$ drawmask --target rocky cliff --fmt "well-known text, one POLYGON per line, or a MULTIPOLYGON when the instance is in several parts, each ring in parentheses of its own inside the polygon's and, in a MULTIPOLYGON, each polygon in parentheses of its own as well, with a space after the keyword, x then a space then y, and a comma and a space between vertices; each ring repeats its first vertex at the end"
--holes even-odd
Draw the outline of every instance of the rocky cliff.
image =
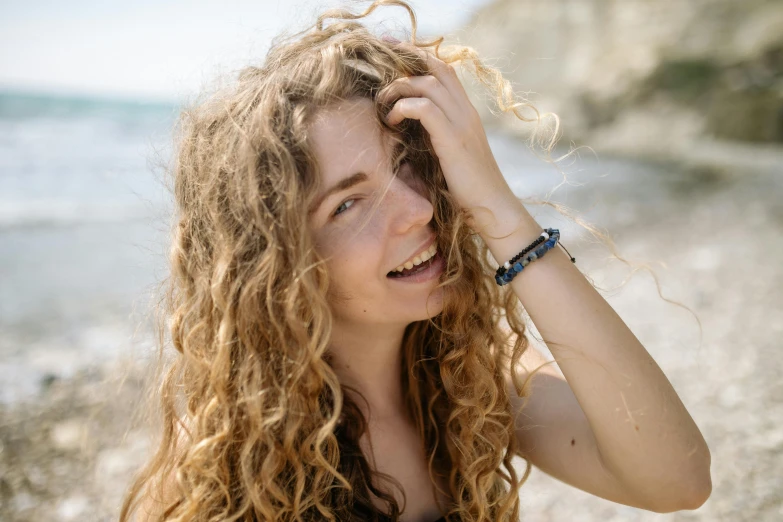
MULTIPOLYGON (((641 153, 680 150, 706 140, 783 145, 783 0, 497 0, 481 9, 459 37, 505 74, 518 93, 525 93, 540 110, 554 112, 560 116, 565 137, 604 149, 641 153)), ((501 119, 512 130, 518 130, 512 115, 501 119)))

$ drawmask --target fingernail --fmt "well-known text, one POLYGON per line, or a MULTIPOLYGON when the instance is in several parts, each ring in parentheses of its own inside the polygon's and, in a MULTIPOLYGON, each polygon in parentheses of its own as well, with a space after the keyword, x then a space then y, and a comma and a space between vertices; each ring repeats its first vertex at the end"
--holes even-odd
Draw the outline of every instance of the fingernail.
POLYGON ((387 42, 389 43, 396 44, 401 42, 397 39, 390 35, 386 34, 385 34, 381 36, 382 40, 387 42))

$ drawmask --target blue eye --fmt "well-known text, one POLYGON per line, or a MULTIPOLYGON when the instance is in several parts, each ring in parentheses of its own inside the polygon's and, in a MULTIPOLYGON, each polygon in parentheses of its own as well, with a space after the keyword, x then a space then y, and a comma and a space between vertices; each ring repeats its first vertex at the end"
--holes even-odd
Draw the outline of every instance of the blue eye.
POLYGON ((333 214, 333 216, 336 216, 342 213, 350 207, 355 201, 354 199, 349 199, 344 202, 339 206, 337 208, 333 214), (340 210, 344 208, 346 209, 344 210, 340 210))

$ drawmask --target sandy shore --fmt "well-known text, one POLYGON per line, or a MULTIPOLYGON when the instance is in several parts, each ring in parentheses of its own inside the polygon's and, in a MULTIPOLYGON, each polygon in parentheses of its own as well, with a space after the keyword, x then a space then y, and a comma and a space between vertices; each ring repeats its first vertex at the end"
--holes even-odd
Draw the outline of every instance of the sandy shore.
MULTIPOLYGON (((660 299, 651 274, 638 271, 624 287, 603 293, 662 367, 705 435, 712 452, 713 496, 700 510, 660 515, 614 504, 571 488, 536 470, 521 492, 524 517, 527 521, 702 520, 783 520, 780 470, 783 466, 783 342, 783 268, 783 174, 767 168, 738 170, 636 164, 631 173, 627 163, 604 160, 599 172, 594 165, 578 177, 590 185, 555 193, 554 198, 579 210, 613 237, 621 254, 635 263, 649 262, 660 280, 663 296, 686 305, 697 314, 703 328, 701 338, 697 321, 689 311, 660 299)), ((145 372, 144 365, 127 356, 80 368, 67 377, 44 376, 30 397, 0 406, 0 519, 9 522, 36 520, 113 521, 129 478, 150 449, 149 434, 134 421, 145 372)), ((631 271, 621 263, 607 259, 608 252, 577 236, 579 229, 548 212, 531 209, 543 226, 560 226, 565 246, 576 256, 579 267, 604 289, 615 288, 631 271)))

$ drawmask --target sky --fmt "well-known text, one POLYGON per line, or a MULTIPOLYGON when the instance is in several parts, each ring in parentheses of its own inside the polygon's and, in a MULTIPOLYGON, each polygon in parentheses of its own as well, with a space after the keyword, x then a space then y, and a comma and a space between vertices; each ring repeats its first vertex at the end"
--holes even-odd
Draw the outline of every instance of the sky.
MULTIPOLYGON (((0 0, 0 89, 22 91, 176 101, 190 96, 209 84, 216 76, 229 74, 247 64, 261 62, 272 38, 284 30, 291 32, 307 27, 324 8, 343 5, 358 13, 371 3, 330 0, 189 0, 32 0, 20 1, 0 0)), ((420 35, 448 34, 460 28, 477 8, 490 0, 409 0, 418 18, 420 35)), ((410 27, 407 11, 397 5, 378 8, 369 19, 370 27, 402 32, 410 27)))

